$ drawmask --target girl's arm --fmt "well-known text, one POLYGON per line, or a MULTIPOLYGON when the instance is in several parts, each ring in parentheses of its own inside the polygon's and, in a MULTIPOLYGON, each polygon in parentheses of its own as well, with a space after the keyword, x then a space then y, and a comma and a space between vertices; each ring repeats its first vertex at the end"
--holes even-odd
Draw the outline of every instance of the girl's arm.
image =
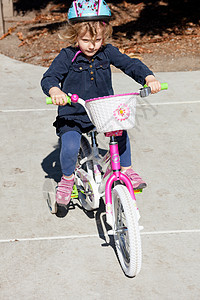
POLYGON ((126 74, 142 85, 147 84, 151 84, 154 92, 154 89, 153 78, 156 80, 152 71, 142 62, 138 59, 134 58, 130 58, 128 55, 124 54, 121 53, 118 48, 115 47, 110 44, 108 44, 105 49, 105 53, 106 53, 111 64, 120 69, 126 74))
POLYGON ((57 87, 57 91, 61 89, 60 85, 68 73, 70 64, 71 64, 71 59, 68 48, 64 49, 62 49, 60 53, 54 60, 48 70, 45 72, 41 81, 41 85, 44 93, 48 96, 50 96, 50 89, 54 87, 57 87))

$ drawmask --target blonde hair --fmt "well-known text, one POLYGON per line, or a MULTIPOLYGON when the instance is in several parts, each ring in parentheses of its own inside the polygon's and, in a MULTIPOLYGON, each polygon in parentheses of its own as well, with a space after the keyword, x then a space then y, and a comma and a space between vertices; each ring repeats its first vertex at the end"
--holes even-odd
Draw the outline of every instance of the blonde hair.
POLYGON ((72 46, 76 46, 78 36, 83 36, 88 32, 90 33, 92 40, 95 40, 98 32, 99 27, 102 31, 103 39, 103 44, 107 44, 106 43, 111 36, 112 34, 112 26, 108 23, 101 21, 90 21, 88 22, 83 22, 73 23, 75 24, 68 23, 63 35, 62 34, 61 38, 64 39, 69 42, 72 46))

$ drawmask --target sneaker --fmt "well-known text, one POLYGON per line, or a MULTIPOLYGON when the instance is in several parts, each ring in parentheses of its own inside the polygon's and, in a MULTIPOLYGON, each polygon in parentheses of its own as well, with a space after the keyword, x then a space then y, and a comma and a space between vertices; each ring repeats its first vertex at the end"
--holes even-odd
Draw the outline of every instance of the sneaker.
POLYGON ((123 172, 131 181, 133 188, 133 189, 137 190, 135 189, 142 189, 146 187, 147 185, 137 173, 131 168, 132 169, 128 169, 123 172))
POLYGON ((74 175, 71 180, 68 180, 63 177, 65 176, 62 176, 61 180, 58 184, 57 190, 56 193, 56 202, 61 206, 67 206, 69 203, 71 199, 71 194, 73 189, 74 181, 74 175))

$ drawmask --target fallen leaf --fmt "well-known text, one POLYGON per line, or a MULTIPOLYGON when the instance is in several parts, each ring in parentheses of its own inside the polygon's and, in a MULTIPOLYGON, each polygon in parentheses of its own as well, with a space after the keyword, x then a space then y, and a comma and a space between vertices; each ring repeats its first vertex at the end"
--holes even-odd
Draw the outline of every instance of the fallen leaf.
POLYGON ((23 41, 24 40, 22 32, 18 32, 17 35, 19 39, 19 40, 23 41))

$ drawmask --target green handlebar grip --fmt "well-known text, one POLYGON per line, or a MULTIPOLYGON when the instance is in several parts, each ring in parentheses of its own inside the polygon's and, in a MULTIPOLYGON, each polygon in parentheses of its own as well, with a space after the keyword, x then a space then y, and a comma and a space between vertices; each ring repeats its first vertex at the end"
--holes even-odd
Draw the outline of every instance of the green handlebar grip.
POLYGON ((168 83, 161 83, 161 90, 167 90, 168 88, 168 83))
POLYGON ((51 97, 46 97, 46 104, 52 104, 52 100, 51 97))
MULTIPOLYGON (((46 97, 46 104, 53 104, 51 97, 46 97)), ((66 95, 67 100, 67 104, 70 104, 71 106, 71 98, 70 97, 66 95)))
MULTIPOLYGON (((161 90, 167 90, 168 88, 168 83, 161 83, 161 90)), ((145 83, 144 88, 148 87, 145 83)))

